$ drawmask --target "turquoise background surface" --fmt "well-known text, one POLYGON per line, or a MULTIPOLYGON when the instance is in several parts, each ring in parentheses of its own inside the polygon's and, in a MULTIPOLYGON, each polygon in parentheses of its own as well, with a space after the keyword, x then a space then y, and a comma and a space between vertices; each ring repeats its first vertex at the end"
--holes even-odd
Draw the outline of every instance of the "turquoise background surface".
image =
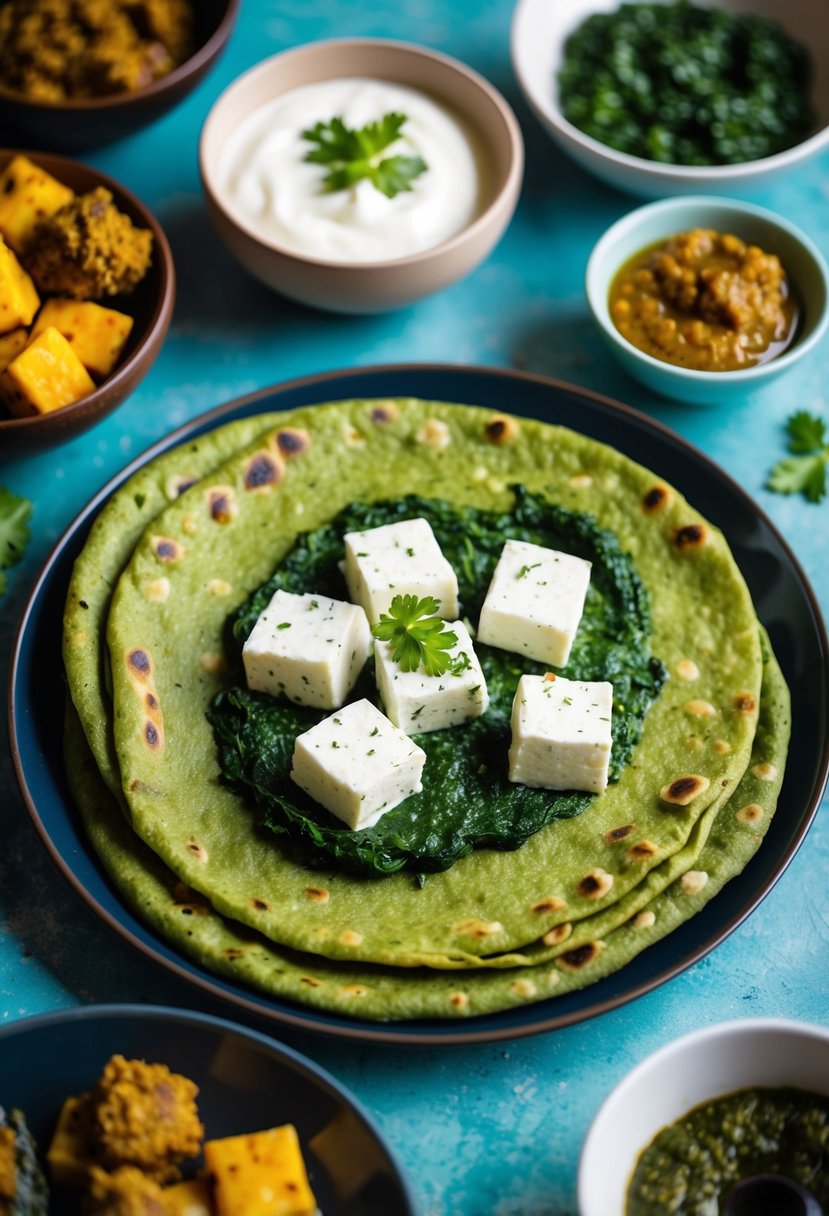
MULTIPOLYGON (((226 400, 288 378, 343 367, 410 361, 484 364, 529 369, 605 392, 662 420, 712 455, 769 513, 794 549, 824 606, 829 602, 829 506, 776 496, 763 489, 767 470, 785 451, 784 419, 798 407, 829 414, 829 338, 789 376, 727 408, 679 406, 646 393, 612 364, 588 316, 581 286, 587 255, 601 232, 637 202, 601 185, 571 164, 547 139, 521 97, 509 63, 510 0, 422 0, 354 5, 333 0, 243 0, 240 22, 218 67, 184 104, 144 133, 86 158, 133 189, 153 209, 170 237, 178 270, 178 303, 167 343, 152 371, 127 403, 96 429, 49 453, 11 458, 0 451, 0 482, 35 501, 32 541, 0 607, 0 677, 5 677, 14 631, 28 591, 53 542, 94 491, 144 448, 171 429, 226 400), (513 103, 526 139, 528 171, 514 222, 494 254, 464 282, 397 314, 366 318, 332 317, 285 302, 247 276, 217 242, 206 215, 197 173, 198 130, 214 98, 240 72, 271 53, 315 38, 361 34, 400 37, 451 53, 486 75, 513 103)), ((364 1046, 275 1031, 276 1036, 312 1056, 355 1092, 387 1134, 412 1178, 423 1216, 563 1216, 574 1213, 578 1153, 591 1118, 608 1091, 630 1068, 659 1045, 703 1024, 746 1016, 783 1016, 829 1024, 829 826, 820 815, 801 852, 764 903, 722 946, 683 975, 633 1004, 578 1027, 534 1038, 489 1046, 401 1049, 364 1046)), ((4 1021, 84 1001, 143 1000, 236 1014, 156 969, 109 933, 66 886, 47 858, 27 820, 6 753, 0 759, 0 1004, 4 1021)), ((755 198, 799 224, 829 256, 829 154, 824 154, 755 198)))

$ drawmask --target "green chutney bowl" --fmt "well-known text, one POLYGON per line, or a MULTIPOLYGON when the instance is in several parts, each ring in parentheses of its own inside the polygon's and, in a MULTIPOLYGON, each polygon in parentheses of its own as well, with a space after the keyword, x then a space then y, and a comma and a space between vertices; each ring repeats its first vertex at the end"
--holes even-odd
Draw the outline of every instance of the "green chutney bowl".
POLYGON ((746 394, 786 373, 819 343, 829 322, 829 268, 816 246, 801 230, 774 212, 746 202, 709 196, 690 196, 665 199, 637 208, 613 224, 596 243, 586 267, 585 288, 588 304, 605 341, 625 371, 656 392, 690 404, 723 404, 745 398, 746 394), (789 346, 779 355, 748 368, 721 372, 690 369, 658 359, 638 349, 619 332, 611 318, 609 306, 610 288, 617 273, 632 256, 668 237, 695 228, 706 228, 735 235, 779 258, 800 308, 797 333, 789 346))

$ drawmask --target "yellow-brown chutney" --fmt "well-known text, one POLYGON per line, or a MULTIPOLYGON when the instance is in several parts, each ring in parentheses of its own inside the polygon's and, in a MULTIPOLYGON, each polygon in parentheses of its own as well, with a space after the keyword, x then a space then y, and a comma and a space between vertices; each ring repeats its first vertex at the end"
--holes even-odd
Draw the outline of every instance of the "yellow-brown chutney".
POLYGON ((797 326, 798 307, 778 257, 734 236, 707 229, 695 229, 673 236, 636 254, 617 273, 610 288, 609 307, 614 325, 631 344, 657 359, 687 368, 706 371, 733 371, 768 361, 781 353, 791 342, 797 326))

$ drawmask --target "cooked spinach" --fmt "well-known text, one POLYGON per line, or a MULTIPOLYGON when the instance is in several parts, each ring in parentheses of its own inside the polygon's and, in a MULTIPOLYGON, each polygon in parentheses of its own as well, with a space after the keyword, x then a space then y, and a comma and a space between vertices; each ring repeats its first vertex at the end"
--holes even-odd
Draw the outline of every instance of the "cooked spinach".
MULTIPOLYGON (((509 537, 569 552, 592 562, 591 582, 581 623, 564 675, 575 680, 610 680, 614 685, 611 779, 618 779, 638 740, 646 711, 666 677, 661 662, 650 657, 650 617, 647 593, 630 559, 611 532, 601 529, 591 516, 570 512, 516 486, 514 509, 500 514, 417 497, 349 506, 326 526, 302 535, 269 581, 259 588, 228 622, 227 638, 239 685, 217 695, 209 711, 225 779, 260 809, 267 827, 297 843, 305 859, 375 877, 408 867, 420 872, 443 870, 477 847, 516 848, 547 823, 581 813, 592 801, 592 795, 529 788, 507 780, 511 706, 519 677, 526 672, 544 673, 545 666, 490 646, 475 645, 491 696, 488 713, 459 727, 412 736, 427 754, 424 791, 385 814, 375 826, 354 833, 316 804, 289 779, 295 737, 326 716, 324 712, 283 702, 242 688, 241 647, 276 589, 348 599, 340 564, 344 534, 419 516, 428 520, 443 551, 458 575, 462 615, 476 621, 503 543, 509 537)), ((378 700, 370 664, 363 673, 353 696, 378 700)))
POLYGON ((738 163, 766 157, 793 145, 807 136, 816 122, 809 98, 811 64, 807 49, 790 38, 776 22, 754 15, 697 7, 686 0, 669 3, 628 3, 611 12, 591 15, 568 39, 558 79, 560 107, 566 119, 593 138, 620 151, 659 162, 698 165, 738 163))

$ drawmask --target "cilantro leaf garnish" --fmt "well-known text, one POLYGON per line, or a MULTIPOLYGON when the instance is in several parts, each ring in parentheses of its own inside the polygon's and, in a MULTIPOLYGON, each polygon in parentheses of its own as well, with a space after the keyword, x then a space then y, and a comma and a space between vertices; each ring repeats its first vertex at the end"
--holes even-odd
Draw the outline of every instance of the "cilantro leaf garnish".
POLYGON ((1 571, 17 564, 22 558, 29 536, 28 521, 32 512, 32 502, 15 494, 0 485, 0 596, 5 592, 7 584, 6 576, 1 571))
POLYGON ((302 132, 302 139, 316 145, 305 156, 305 161, 327 166, 328 170, 323 179, 323 190, 330 193, 345 189, 366 178, 382 193, 389 198, 411 190, 411 182, 428 168, 422 157, 397 155, 380 158, 380 154, 398 140, 408 117, 404 114, 390 111, 378 121, 368 123, 360 129, 349 128, 339 116, 327 122, 318 122, 312 127, 302 132))
POLYGON ((448 651, 458 643, 457 635, 447 628, 443 619, 437 616, 439 601, 433 597, 420 598, 411 594, 394 596, 387 614, 382 614, 379 622, 371 628, 375 637, 392 645, 392 658, 404 672, 414 672, 422 665, 427 675, 439 676, 452 669, 453 663, 448 651))
POLYGON ((788 448, 792 455, 779 461, 771 470, 766 485, 774 492, 785 494, 802 493, 808 501, 815 503, 822 501, 826 494, 826 468, 829 461, 829 445, 825 420, 802 409, 790 416, 786 424, 789 437, 788 448))

